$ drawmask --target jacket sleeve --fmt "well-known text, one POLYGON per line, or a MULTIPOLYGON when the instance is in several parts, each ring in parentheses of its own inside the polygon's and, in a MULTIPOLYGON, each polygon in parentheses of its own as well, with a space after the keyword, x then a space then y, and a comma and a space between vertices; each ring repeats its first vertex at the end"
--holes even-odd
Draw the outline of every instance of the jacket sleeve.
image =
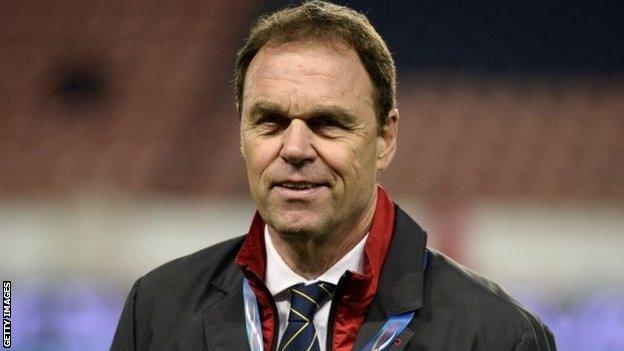
POLYGON ((140 278, 133 285, 125 303, 123 311, 120 317, 110 350, 113 351, 136 351, 136 343, 135 339, 136 329, 135 311, 136 299, 140 281, 140 278))
POLYGON ((540 323, 538 328, 533 328, 524 332, 520 340, 514 349, 514 351, 556 351, 556 347, 554 337, 552 333, 547 326, 540 323))

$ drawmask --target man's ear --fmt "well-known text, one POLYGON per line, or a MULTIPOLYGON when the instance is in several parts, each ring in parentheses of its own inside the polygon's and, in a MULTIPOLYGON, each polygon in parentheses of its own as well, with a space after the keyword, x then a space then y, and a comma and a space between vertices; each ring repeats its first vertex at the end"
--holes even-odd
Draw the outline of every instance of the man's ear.
POLYGON ((242 117, 239 117, 239 150, 241 155, 244 161, 246 159, 245 154, 244 144, 243 131, 243 122, 242 117))
POLYGON ((377 139, 377 168, 379 172, 384 171, 390 164, 396 152, 398 131, 399 113, 398 109, 394 108, 388 114, 385 125, 380 130, 377 139))
POLYGON ((239 147, 240 153, 243 159, 245 160, 245 154, 243 142, 242 137, 238 140, 240 140, 239 145, 239 147))

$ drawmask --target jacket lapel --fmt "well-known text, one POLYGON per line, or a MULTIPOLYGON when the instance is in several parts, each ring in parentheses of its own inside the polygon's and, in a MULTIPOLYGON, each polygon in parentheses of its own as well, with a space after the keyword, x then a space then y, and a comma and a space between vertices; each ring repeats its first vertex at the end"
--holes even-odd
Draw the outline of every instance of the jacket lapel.
MULTIPOLYGON (((425 254, 426 242, 426 233, 404 212, 397 206, 395 206, 396 213, 392 240, 381 275, 378 289, 356 338, 354 350, 361 350, 369 341, 383 326, 388 318, 393 315, 417 310, 421 308, 423 303, 423 289, 424 273, 423 258, 425 254)), ((394 344, 389 350, 402 350, 414 334, 409 325, 397 338, 401 340, 394 344)))
POLYGON ((249 350, 245 321, 243 304, 242 281, 243 277, 239 269, 234 265, 230 265, 223 273, 212 282, 212 285, 222 291, 225 295, 223 299, 215 303, 204 312, 204 329, 206 336, 207 349, 211 351, 228 351, 249 350))
POLYGON ((378 331, 382 328, 386 321, 386 315, 382 309, 382 305, 380 301, 378 301, 378 296, 376 296, 370 306, 364 321, 359 330, 354 345, 353 350, 362 350, 363 348, 378 331))

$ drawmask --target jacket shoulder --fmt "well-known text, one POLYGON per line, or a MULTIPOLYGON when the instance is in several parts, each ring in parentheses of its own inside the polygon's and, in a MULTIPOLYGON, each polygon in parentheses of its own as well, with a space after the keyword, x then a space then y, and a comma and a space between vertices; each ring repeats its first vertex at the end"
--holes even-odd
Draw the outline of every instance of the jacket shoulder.
POLYGON ((187 287, 195 286, 199 282, 209 283, 224 270, 227 266, 232 264, 245 236, 239 236, 223 242, 218 243, 188 255, 170 261, 152 270, 140 278, 141 288, 146 291, 160 291, 166 293, 174 293, 177 291, 183 291, 187 287))
POLYGON ((176 349, 197 349, 203 342, 203 312, 205 308, 218 302, 223 296, 223 292, 213 286, 212 282, 224 272, 233 272, 232 276, 236 278, 237 270, 234 266, 234 259, 243 241, 243 237, 238 237, 209 247, 189 255, 168 262, 146 274, 135 282, 126 301, 110 350, 144 350, 151 349, 152 345, 159 345, 159 349, 168 349, 174 345, 176 349))
POLYGON ((547 327, 533 314, 509 295, 506 291, 493 281, 476 272, 459 264, 443 254, 430 249, 429 264, 425 277, 425 295, 430 302, 432 309, 451 313, 453 319, 462 324, 472 326, 475 337, 474 344, 478 345, 511 343, 515 347, 522 350, 528 342, 532 344, 530 349, 541 350, 548 350, 547 345, 554 345, 553 337, 547 327))

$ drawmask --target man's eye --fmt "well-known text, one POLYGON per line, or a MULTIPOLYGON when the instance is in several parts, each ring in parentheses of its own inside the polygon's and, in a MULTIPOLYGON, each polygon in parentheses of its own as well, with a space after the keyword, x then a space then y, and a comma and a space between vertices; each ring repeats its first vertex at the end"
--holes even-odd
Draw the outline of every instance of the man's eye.
POLYGON ((349 129, 337 119, 329 117, 331 118, 317 118, 310 121, 308 125, 312 130, 321 135, 328 137, 334 137, 349 129))
POLYGON ((274 133, 286 128, 291 120, 280 116, 272 115, 267 115, 263 116, 256 121, 256 125, 261 128, 266 129, 270 133, 274 133))
POLYGON ((257 123, 260 124, 274 124, 279 122, 278 118, 274 116, 265 116, 258 119, 257 123))
POLYGON ((310 123, 313 127, 322 128, 326 127, 333 128, 344 128, 342 124, 336 120, 332 118, 319 118, 314 120, 310 123))

